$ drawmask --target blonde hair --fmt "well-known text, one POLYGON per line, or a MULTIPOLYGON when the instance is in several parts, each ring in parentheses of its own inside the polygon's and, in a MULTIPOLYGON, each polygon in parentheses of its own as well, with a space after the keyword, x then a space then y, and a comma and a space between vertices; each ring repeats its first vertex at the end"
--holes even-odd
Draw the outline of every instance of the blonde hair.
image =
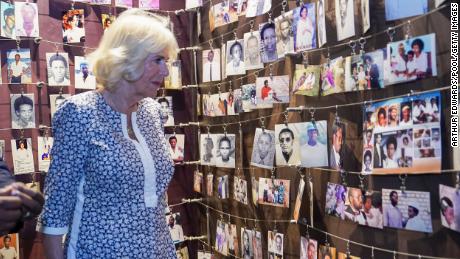
POLYGON ((144 63, 149 54, 157 54, 165 51, 169 54, 167 58, 176 59, 177 56, 178 46, 175 36, 169 28, 169 19, 165 17, 138 9, 133 8, 122 13, 105 32, 97 49, 89 55, 89 60, 91 64, 93 73, 100 87, 110 90, 114 89, 119 81, 123 79, 129 82, 138 80, 142 75, 144 71, 144 63))

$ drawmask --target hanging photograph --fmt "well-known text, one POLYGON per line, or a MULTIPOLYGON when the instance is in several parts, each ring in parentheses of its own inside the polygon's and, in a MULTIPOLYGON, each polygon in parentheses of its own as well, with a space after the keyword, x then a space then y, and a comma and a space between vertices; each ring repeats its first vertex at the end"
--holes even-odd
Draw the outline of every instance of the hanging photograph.
POLYGON ((196 171, 194 173, 194 191, 200 193, 202 192, 203 176, 202 172, 196 171))
POLYGON ((294 34, 295 44, 295 48, 296 52, 312 49, 317 47, 316 36, 316 14, 315 3, 305 3, 299 7, 294 10, 294 21, 292 30, 294 34))
POLYGON ((363 199, 363 205, 362 209, 366 217, 366 223, 365 225, 370 227, 383 229, 383 218, 382 197, 382 193, 379 191, 371 191, 369 190, 365 192, 363 199))
POLYGON ((207 195, 209 196, 213 196, 213 181, 214 177, 213 174, 208 174, 207 176, 207 180, 206 184, 207 183, 206 187, 207 195))
POLYGON ((345 204, 347 193, 347 187, 342 185, 329 182, 328 181, 327 187, 326 194, 325 213, 328 215, 340 218, 343 220, 345 219, 345 213, 344 215, 345 208, 345 204))
POLYGON ((216 233, 215 246, 215 250, 226 257, 228 254, 228 238, 227 240, 228 234, 227 236, 228 230, 228 224, 227 224, 220 220, 217 220, 216 233))
POLYGON ((345 76, 344 61, 343 57, 337 57, 329 62, 322 65, 321 76, 322 81, 321 92, 323 96, 336 93, 340 93, 344 91, 345 80, 345 76))
POLYGON ((301 177, 299 182, 299 186, 297 190, 297 192, 294 209, 293 215, 293 219, 297 221, 299 220, 300 209, 301 207, 303 195, 305 187, 305 181, 303 177, 301 177))
POLYGON ((215 48, 211 50, 204 50, 202 53, 203 75, 202 73, 203 79, 203 83, 207 82, 216 81, 220 81, 221 79, 221 75, 220 64, 221 66, 220 57, 220 49, 216 48, 215 48))
POLYGON ((253 245, 254 259, 263 259, 262 242, 262 236, 261 232, 254 230, 253 233, 253 245))
POLYGON ((201 134, 200 139, 200 149, 201 165, 207 165, 212 166, 216 165, 216 158, 214 153, 214 149, 217 148, 217 135, 211 134, 201 134))
POLYGON ((221 48, 221 55, 220 62, 221 72, 222 80, 226 78, 227 78, 226 68, 227 66, 227 45, 226 43, 222 43, 221 48))
POLYGON ((445 227, 455 231, 460 232, 460 195, 457 189, 452 187, 440 184, 439 186, 440 208, 441 223, 445 227))
POLYGON ((217 187, 218 198, 221 199, 228 199, 229 197, 229 184, 228 175, 223 175, 225 176, 217 177, 218 186, 217 187))
POLYGON ((263 63, 268 63, 276 61, 278 60, 276 45, 276 35, 275 24, 273 23, 268 23, 270 22, 266 23, 259 24, 260 37, 261 41, 261 59, 263 63))
POLYGON ((102 26, 104 33, 111 25, 111 24, 115 21, 116 17, 115 15, 107 14, 101 14, 101 18, 102 26))
POLYGON ((349 255, 348 255, 345 253, 339 252, 338 255, 338 259, 360 259, 360 257, 349 255))
POLYGON ((256 85, 254 84, 246 84, 248 85, 243 85, 241 86, 242 94, 242 101, 243 111, 245 112, 249 112, 255 109, 257 109, 256 87, 256 85))
POLYGON ((172 160, 176 163, 180 163, 184 161, 184 149, 185 143, 184 145, 185 139, 185 135, 183 134, 165 134, 165 138, 167 142, 172 160))
POLYGON ((377 102, 367 105, 364 114, 363 120, 365 121, 363 130, 367 131, 364 137, 363 156, 363 169, 365 173, 382 174, 414 173, 421 172, 435 172, 441 170, 441 162, 442 152, 440 124, 441 100, 440 92, 434 92, 419 95, 393 99, 381 102, 377 102), (373 145, 366 143, 373 140, 373 145), (372 166, 368 165, 372 160, 372 166))
POLYGON ((370 13, 369 4, 369 0, 361 0, 360 3, 361 12, 362 20, 363 33, 366 33, 370 28, 370 13))
POLYGON ((320 245, 318 251, 319 251, 318 254, 319 259, 336 259, 336 249, 337 248, 323 245, 320 245))
POLYGON ((8 83, 13 84, 27 84, 32 83, 32 73, 31 64, 30 49, 26 49, 20 48, 22 49, 12 49, 7 51, 7 62, 8 68, 7 72, 8 78, 8 83))
POLYGON ((300 259, 317 259, 318 251, 317 253, 318 244, 317 240, 312 239, 310 238, 308 239, 302 236, 301 238, 301 242, 300 259))
POLYGON ((256 177, 252 176, 251 179, 251 185, 252 199, 254 206, 258 206, 258 203, 259 183, 256 177))
POLYGON ((63 12, 62 17, 63 39, 63 43, 76 43, 85 42, 84 16, 84 9, 74 9, 63 12))
POLYGON ((85 57, 81 56, 76 56, 74 57, 75 79, 75 88, 78 89, 96 89, 96 79, 92 72, 88 61, 85 57))
POLYGON ((47 66, 48 74, 48 86, 70 86, 70 78, 68 57, 68 53, 62 52, 57 52, 59 53, 53 52, 55 53, 46 53, 47 66))
POLYGON ((216 167, 231 168, 235 168, 235 134, 217 134, 216 136, 217 140, 216 145, 217 143, 216 154, 216 167))
POLYGON ((355 18, 354 9, 354 0, 335 0, 335 12, 337 32, 337 40, 340 41, 355 35, 355 26, 354 28, 355 23, 354 16, 355 18))
POLYGON ((0 236, 0 254, 1 258, 8 259, 20 259, 19 237, 17 233, 15 234, 7 234, 3 236, 0 236))
POLYGON ((5 140, 0 140, 0 161, 5 161, 5 140))
POLYGON ((329 165, 332 169, 339 170, 344 169, 344 162, 347 158, 344 156, 349 155, 350 157, 354 154, 348 154, 347 150, 350 151, 350 150, 345 144, 347 139, 346 134, 346 124, 343 122, 335 120, 333 123, 329 132, 330 136, 330 141, 331 145, 329 151, 329 165))
POLYGON ((283 57, 287 54, 294 53, 294 35, 292 30, 293 22, 293 11, 289 11, 281 15, 274 20, 276 29, 277 45, 276 45, 278 57, 283 57))
POLYGON ((319 92, 320 81, 321 71, 321 67, 316 65, 310 65, 306 67, 306 69, 304 65, 296 65, 296 69, 294 74, 292 90, 293 93, 299 95, 314 96, 318 96, 319 92))
POLYGON ((326 24, 325 14, 326 6, 326 1, 324 0, 318 0, 317 5, 317 25, 318 43, 318 47, 322 47, 326 42, 327 44, 326 24))
POLYGON ((235 22, 238 20, 238 16, 235 15, 233 16, 230 15, 229 1, 224 1, 222 2, 214 5, 210 7, 209 12, 209 18, 210 30, 212 31, 216 28, 235 22))
POLYGON ((289 208, 289 192, 290 180, 281 179, 263 178, 259 178, 259 189, 258 204, 275 206, 278 207, 289 208))
POLYGON ((254 139, 254 141, 251 161, 251 165, 259 167, 268 169, 272 169, 274 164, 275 150, 275 132, 270 130, 260 128, 256 128, 254 139))
POLYGON ((52 157, 51 156, 51 149, 53 145, 53 139, 54 138, 45 136, 46 137, 39 137, 37 138, 38 146, 38 161, 39 171, 44 172, 48 172, 48 171, 52 157))
POLYGON ((53 94, 55 95, 50 95, 50 108, 51 118, 53 118, 55 113, 60 106, 66 99, 70 97, 70 94, 53 94))
POLYGON ((111 5, 111 0, 91 0, 91 4, 102 5, 111 5))
POLYGON ((228 41, 226 45, 227 46, 226 65, 226 76, 239 75, 245 74, 246 68, 245 70, 244 57, 244 51, 243 47, 244 41, 242 40, 231 40, 233 41, 228 41))
POLYGON ((236 257, 238 256, 239 252, 238 237, 236 224, 228 224, 228 236, 227 241, 228 239, 229 254, 233 255, 236 257))
POLYGON ((272 5, 272 1, 270 0, 248 0, 248 6, 246 12, 246 17, 249 17, 247 18, 258 16, 266 13, 270 10, 272 5))
POLYGON ((172 96, 163 96, 161 97, 157 97, 155 100, 159 103, 161 107, 160 112, 160 120, 164 127, 173 126, 174 126, 173 107, 173 103, 172 96))
POLYGON ((238 20, 238 16, 241 16, 246 15, 247 7, 248 7, 247 4, 248 0, 232 0, 234 1, 229 1, 229 14, 230 14, 232 21, 234 18, 237 22, 238 20))
POLYGON ((354 56, 349 56, 345 58, 345 63, 344 67, 345 69, 345 80, 344 91, 346 92, 362 90, 367 89, 367 81, 366 72, 363 60, 361 55, 352 55, 354 56))
POLYGON ((363 210, 363 205, 364 201, 363 200, 364 194, 361 189, 357 188, 348 187, 345 196, 345 206, 342 218, 344 217, 346 221, 347 220, 357 223, 361 225, 366 225, 366 216, 363 210))
POLYGON ((430 192, 410 191, 401 192, 401 190, 382 189, 383 211, 384 227, 388 227, 409 230, 431 233, 432 231, 431 211, 430 204, 430 192))
POLYGON ((327 121, 320 121, 300 123, 296 123, 292 124, 297 130, 300 134, 298 135, 299 139, 300 149, 301 165, 308 168, 315 167, 323 167, 328 166, 327 131, 327 121))
POLYGON ((12 129, 20 129, 35 128, 35 119, 34 98, 34 94, 10 94, 11 106, 12 129))
POLYGON ((227 92, 223 93, 220 93, 211 95, 208 102, 209 105, 208 109, 209 116, 226 116, 228 115, 229 103, 228 101, 229 93, 227 92))
POLYGON ((256 80, 257 108, 272 108, 274 103, 289 103, 289 92, 290 94, 289 85, 289 75, 284 75, 282 76, 278 76, 258 77, 256 80))
POLYGON ((184 241, 184 234, 181 222, 181 217, 180 213, 173 213, 169 215, 166 215, 166 220, 173 242, 176 244, 184 241))
POLYGON ((16 37, 15 19, 15 15, 14 4, 7 2, 1 1, 0 4, 1 4, 0 9, 1 11, 0 16, 1 36, 7 38, 15 39, 16 37))
POLYGON ((29 37, 39 37, 39 32, 38 9, 36 3, 23 2, 19 2, 15 1, 14 6, 15 4, 15 18, 16 36, 29 37))
POLYGON ((245 259, 249 258, 254 258, 254 254, 253 239, 254 231, 243 227, 241 229, 241 244, 242 242, 241 249, 241 257, 245 259))
POLYGON ((186 0, 185 3, 185 9, 191 9, 201 7, 203 4, 203 0, 186 0))
POLYGON ((115 0, 115 6, 120 7, 125 7, 129 8, 133 7, 133 0, 115 0))
POLYGON ((139 8, 149 9, 158 10, 160 6, 160 0, 139 0, 139 8))
POLYGON ((227 103, 228 107, 227 112, 228 114, 226 115, 237 115, 240 113, 244 112, 243 108, 242 95, 242 90, 240 89, 236 89, 231 92, 228 93, 227 98, 227 103))
POLYGON ((212 253, 210 252, 202 251, 198 251, 197 255, 197 259, 212 259, 213 257, 212 253))
MULTIPOLYGON (((367 84, 363 89, 377 89, 384 88, 385 85, 384 82, 385 69, 384 68, 386 52, 386 49, 380 49, 364 54, 363 61, 366 82, 367 84)), ((360 75, 361 71, 359 67, 358 72, 358 79, 361 79, 360 75)))
POLYGON ((283 247, 284 241, 284 235, 281 233, 276 232, 272 231, 268 231, 268 253, 270 258, 276 258, 281 259, 283 258, 283 254, 284 246, 283 247))
POLYGON ((398 83, 422 79, 428 78, 433 76, 437 76, 436 51, 435 34, 433 33, 408 39, 389 43, 387 46, 387 53, 391 53, 389 60, 390 68, 390 73, 389 84, 393 84, 398 83))
POLYGON ((260 50, 260 34, 257 30, 253 32, 249 32, 244 34, 244 43, 245 49, 244 56, 245 66, 246 70, 258 69, 263 68, 263 64, 261 59, 260 50))
POLYGON ((248 198, 247 191, 248 193, 247 185, 247 181, 242 178, 236 177, 234 177, 234 193, 234 199, 237 201, 246 205, 248 204, 248 198))
POLYGON ((185 259, 189 259, 189 255, 188 248, 189 247, 185 246, 181 248, 178 248, 176 251, 176 257, 179 258, 185 259))
POLYGON ((275 136, 276 166, 289 166, 296 165, 300 164, 300 147, 299 140, 300 134, 297 128, 290 124, 275 124, 275 136))
POLYGON ((34 163, 32 149, 32 143, 31 138, 25 138, 23 139, 12 139, 11 141, 12 153, 14 169, 14 175, 21 174, 34 173, 34 163))
POLYGON ((428 1, 426 0, 411 1, 403 0, 385 0, 385 13, 386 21, 391 21, 410 17, 424 14, 428 12, 428 1))
POLYGON ((165 89, 181 89, 182 87, 182 71, 181 60, 175 60, 172 62, 168 63, 169 74, 164 80, 165 89))

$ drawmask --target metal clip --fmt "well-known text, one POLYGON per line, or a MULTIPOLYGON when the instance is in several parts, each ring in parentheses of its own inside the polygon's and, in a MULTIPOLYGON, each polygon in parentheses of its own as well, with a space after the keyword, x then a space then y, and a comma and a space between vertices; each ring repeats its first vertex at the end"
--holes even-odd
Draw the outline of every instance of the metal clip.
POLYGON ((304 67, 305 68, 307 68, 309 64, 308 53, 307 51, 303 51, 302 54, 303 61, 304 67))
POLYGON ((213 51, 214 50, 213 47, 213 39, 210 39, 209 42, 210 50, 213 51))
POLYGON ((287 128, 288 125, 288 119, 289 113, 286 109, 283 114, 284 114, 284 123, 287 128))
POLYGON ((403 174, 405 175, 400 175, 398 176, 401 181, 401 184, 400 189, 403 194, 405 193, 406 189, 406 184, 407 174, 403 174))
POLYGON ((389 27, 387 30, 387 35, 389 36, 390 42, 393 42, 395 33, 395 31, 394 27, 389 27))
POLYGON ((238 41, 237 33, 237 29, 236 28, 233 32, 234 36, 234 40, 237 41, 238 41))
POLYGON ((265 132, 265 118, 263 117, 262 116, 259 120, 262 131, 265 132))
POLYGON ((351 50, 351 54, 352 56, 356 55, 355 48, 356 50, 356 42, 352 40, 350 40, 349 44, 348 44, 352 51, 351 50))
POLYGON ((361 190, 364 192, 365 191, 365 187, 364 182, 365 176, 361 174, 358 175, 360 181, 360 185, 359 185, 361 190))
POLYGON ((254 20, 251 20, 249 24, 250 24, 250 29, 251 37, 253 34, 254 22, 255 24, 254 20))
POLYGON ((225 137, 227 136, 227 124, 225 124, 221 127, 223 127, 223 129, 225 137))
POLYGON ((273 64, 270 64, 269 67, 269 75, 271 80, 273 80, 273 64))
POLYGON ((342 182, 342 185, 346 187, 347 187, 347 174, 348 174, 345 170, 341 169, 340 170, 340 174, 342 182))

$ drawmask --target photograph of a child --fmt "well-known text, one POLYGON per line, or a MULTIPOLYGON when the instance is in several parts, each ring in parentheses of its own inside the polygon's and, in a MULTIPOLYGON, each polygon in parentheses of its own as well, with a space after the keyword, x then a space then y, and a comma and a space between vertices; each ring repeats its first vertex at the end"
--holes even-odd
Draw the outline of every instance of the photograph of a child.
POLYGON ((38 145, 38 161, 39 171, 42 172, 48 172, 52 157, 51 156, 51 151, 53 144, 53 139, 54 138, 45 136, 43 137, 39 136, 37 139, 38 145))
POLYGON ((259 189, 258 202, 259 204, 268 205, 279 207, 289 208, 289 190, 290 182, 289 180, 279 179, 263 178, 259 178, 259 189))
POLYGON ((321 92, 323 96, 331 94, 343 92, 345 85, 345 69, 344 67, 345 63, 345 59, 342 57, 337 57, 329 62, 322 65, 321 74, 322 85, 321 86, 321 92))
POLYGON ((217 146, 215 154, 216 156, 216 166, 218 167, 229 168, 235 168, 235 134, 217 134, 216 137, 217 143, 216 141, 217 146))
POLYGON ((436 54, 435 34, 433 33, 408 39, 389 43, 387 46, 387 52, 390 56, 389 58, 390 70, 388 83, 392 84, 427 78, 437 75, 436 54))
POLYGON ((248 196, 247 181, 243 179, 238 177, 234 177, 233 184, 234 182, 234 186, 233 192, 234 196, 233 198, 237 201, 247 205, 248 203, 248 196))
POLYGON ((12 129, 20 129, 35 128, 35 115, 34 94, 10 94, 11 106, 12 129))
POLYGON ((214 149, 217 148, 217 135, 213 134, 201 134, 200 139, 200 149, 201 165, 207 165, 212 166, 216 165, 216 158, 215 154, 214 149))

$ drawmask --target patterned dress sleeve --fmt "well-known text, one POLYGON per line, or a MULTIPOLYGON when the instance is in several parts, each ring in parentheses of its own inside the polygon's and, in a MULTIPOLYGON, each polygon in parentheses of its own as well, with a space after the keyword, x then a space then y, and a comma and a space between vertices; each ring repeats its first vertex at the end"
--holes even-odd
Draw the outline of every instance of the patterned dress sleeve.
POLYGON ((77 199, 77 190, 84 174, 84 168, 88 146, 85 139, 86 128, 89 122, 88 118, 83 109, 71 101, 67 101, 62 106, 55 114, 53 120, 53 126, 54 144, 51 153, 53 158, 51 162, 50 168, 45 180, 45 186, 44 190, 45 198, 45 203, 43 211, 39 218, 37 226, 37 231, 47 234, 54 235, 59 235, 66 234, 73 219, 74 210, 77 199))

